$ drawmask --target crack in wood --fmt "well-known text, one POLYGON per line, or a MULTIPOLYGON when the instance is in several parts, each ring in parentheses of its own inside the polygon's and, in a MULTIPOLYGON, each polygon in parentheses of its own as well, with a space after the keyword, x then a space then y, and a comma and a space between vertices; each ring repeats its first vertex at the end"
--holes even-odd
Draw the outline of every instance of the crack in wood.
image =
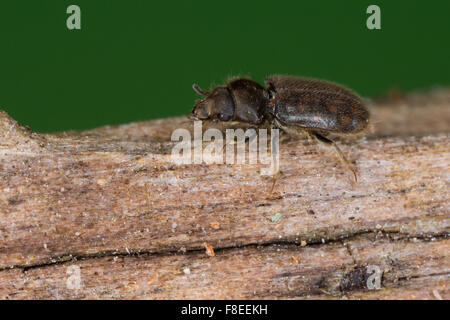
MULTIPOLYGON (((0 268, 0 272, 16 269, 21 269, 25 272, 31 269, 43 268, 55 265, 91 259, 97 259, 111 257, 137 257, 145 255, 152 256, 158 256, 181 255, 204 253, 204 249, 186 249, 185 251, 175 250, 158 251, 142 249, 131 249, 121 252, 117 251, 108 251, 89 254, 80 254, 70 253, 50 258, 46 261, 39 262, 31 264, 16 265, 8 266, 0 268)), ((322 246, 333 243, 342 243, 354 240, 361 236, 377 235, 381 234, 385 236, 392 234, 402 235, 400 232, 388 230, 373 229, 375 230, 363 230, 344 236, 333 238, 329 238, 325 239, 320 237, 315 239, 310 239, 306 246, 322 246)), ((291 245, 297 247, 305 246, 300 242, 287 239, 278 239, 273 241, 258 243, 253 243, 237 246, 220 247, 214 248, 215 253, 238 249, 249 248, 255 248, 282 245, 291 245)), ((449 233, 414 236, 405 235, 394 239, 387 237, 391 242, 415 240, 426 241, 433 239, 445 239, 449 237, 449 233)), ((348 247, 348 242, 344 246, 357 266, 357 262, 348 247)))
POLYGON ((192 128, 180 118, 144 122, 95 129, 88 132, 70 132, 58 134, 37 134, 21 126, 4 112, 0 112, 0 190, 0 252, 2 257, 0 287, 0 296, 18 298, 24 297, 51 298, 61 294, 69 298, 134 296, 132 282, 147 276, 149 291, 136 293, 137 297, 165 298, 204 297, 226 298, 331 296, 373 298, 405 295, 422 298, 433 298, 432 290, 447 298, 449 229, 446 168, 449 160, 450 88, 435 91, 407 94, 401 99, 370 102, 373 130, 361 140, 341 139, 350 158, 355 159, 360 174, 358 186, 351 186, 339 161, 307 140, 286 141, 280 149, 284 175, 280 178, 274 193, 267 197, 268 182, 258 174, 259 165, 174 165, 170 162, 171 134, 175 128, 192 128), (383 269, 383 283, 401 289, 359 293, 367 277, 363 267, 378 263, 383 269), (78 264, 92 286, 82 294, 65 291, 66 268, 78 264), (208 258, 203 247, 204 242, 214 247, 216 255, 208 258), (277 214, 282 217, 276 224, 270 218, 277 214))

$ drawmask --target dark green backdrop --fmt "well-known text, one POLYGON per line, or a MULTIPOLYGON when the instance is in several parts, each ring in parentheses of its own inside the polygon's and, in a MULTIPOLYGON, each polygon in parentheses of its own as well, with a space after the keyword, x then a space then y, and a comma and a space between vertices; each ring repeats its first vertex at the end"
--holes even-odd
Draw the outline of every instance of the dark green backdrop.
POLYGON ((190 111, 196 96, 190 87, 194 81, 207 88, 212 83, 218 84, 232 75, 249 75, 261 82, 266 75, 277 73, 323 78, 342 83, 365 95, 378 95, 393 87, 408 89, 425 89, 435 85, 450 85, 449 1, 402 1, 398 0, 312 1, 223 1, 53 0, 1 0, 0 8, 0 109, 4 109, 20 122, 42 132, 62 130, 91 128, 96 126, 186 114, 190 111), (66 7, 74 3, 81 7, 82 30, 69 31, 66 27, 66 7), (366 28, 366 9, 371 3, 381 6, 382 30, 371 31, 366 28))

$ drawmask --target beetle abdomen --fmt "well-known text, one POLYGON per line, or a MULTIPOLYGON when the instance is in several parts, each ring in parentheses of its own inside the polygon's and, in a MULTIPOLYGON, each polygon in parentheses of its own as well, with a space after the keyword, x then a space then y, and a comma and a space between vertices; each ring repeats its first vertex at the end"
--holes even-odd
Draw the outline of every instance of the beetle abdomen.
POLYGON ((267 78, 266 83, 268 89, 272 94, 272 98, 269 104, 269 112, 273 114, 280 122, 286 125, 293 125, 308 129, 315 129, 329 131, 339 133, 357 133, 363 130, 367 127, 369 117, 369 113, 363 104, 362 100, 353 92, 339 85, 332 83, 309 79, 278 76, 267 78))

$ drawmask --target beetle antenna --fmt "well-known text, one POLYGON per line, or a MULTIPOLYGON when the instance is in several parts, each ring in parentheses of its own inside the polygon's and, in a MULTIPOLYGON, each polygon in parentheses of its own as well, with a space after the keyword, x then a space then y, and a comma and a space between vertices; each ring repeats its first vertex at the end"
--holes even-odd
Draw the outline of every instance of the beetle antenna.
POLYGON ((196 84, 193 84, 192 87, 195 92, 200 95, 206 96, 209 93, 204 91, 196 84))

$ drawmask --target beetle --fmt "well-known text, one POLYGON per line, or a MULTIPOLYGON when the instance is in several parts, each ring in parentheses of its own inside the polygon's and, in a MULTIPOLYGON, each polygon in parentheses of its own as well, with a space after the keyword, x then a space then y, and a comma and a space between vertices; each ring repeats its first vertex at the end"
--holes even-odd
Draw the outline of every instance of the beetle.
POLYGON ((326 136, 331 133, 338 135, 349 135, 361 133, 368 127, 370 115, 368 110, 359 96, 353 91, 338 84, 326 81, 314 79, 279 75, 273 75, 265 79, 265 88, 253 80, 246 78, 239 78, 233 79, 224 85, 218 86, 207 92, 201 89, 197 84, 193 84, 194 91, 203 97, 195 105, 191 112, 192 118, 197 120, 228 121, 235 121, 247 123, 257 127, 267 123, 292 135, 292 129, 299 130, 316 139, 319 143, 334 147, 339 157, 352 172, 356 183, 357 177, 355 170, 335 142, 326 136))

